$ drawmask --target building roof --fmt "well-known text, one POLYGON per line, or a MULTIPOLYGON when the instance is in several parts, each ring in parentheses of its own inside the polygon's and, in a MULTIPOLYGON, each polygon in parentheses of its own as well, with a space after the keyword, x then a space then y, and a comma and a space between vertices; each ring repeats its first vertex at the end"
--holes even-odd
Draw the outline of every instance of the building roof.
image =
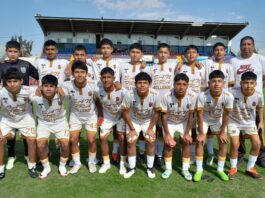
POLYGON ((45 36, 49 31, 64 32, 71 32, 74 36, 78 32, 86 32, 98 34, 102 36, 106 33, 111 33, 128 34, 128 38, 133 34, 140 34, 153 35, 155 39, 159 35, 174 35, 180 37, 181 39, 185 36, 202 36, 206 38, 206 39, 213 35, 220 36, 225 36, 230 40, 238 34, 242 30, 248 25, 248 22, 242 23, 234 23, 212 22, 205 22, 201 23, 185 21, 166 21, 163 19, 159 21, 157 20, 137 20, 115 19, 106 19, 102 18, 98 19, 94 18, 80 18, 58 17, 53 17, 37 15, 36 14, 35 18, 39 24, 45 36))

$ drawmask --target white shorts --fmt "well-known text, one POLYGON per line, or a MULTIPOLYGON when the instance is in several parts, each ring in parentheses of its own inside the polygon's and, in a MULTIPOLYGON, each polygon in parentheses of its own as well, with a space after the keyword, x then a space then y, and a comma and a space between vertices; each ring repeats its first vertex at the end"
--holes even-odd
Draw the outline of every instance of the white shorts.
POLYGON ((244 133, 242 134, 251 135, 258 134, 256 125, 248 127, 241 127, 235 124, 228 124, 228 133, 231 137, 234 136, 239 136, 240 132, 244 133))
POLYGON ((126 131, 126 127, 125 123, 123 119, 121 119, 117 121, 105 120, 105 118, 101 126, 100 127, 101 131, 100 129, 100 136, 105 136, 107 133, 112 132, 113 127, 116 125, 117 129, 117 132, 124 132, 126 131))
POLYGON ((97 132, 98 126, 97 121, 97 117, 88 118, 90 119, 86 121, 81 121, 76 115, 72 114, 70 116, 69 124, 70 128, 70 132, 75 131, 80 131, 82 129, 82 125, 84 124, 87 131, 92 132, 97 132))
POLYGON ((18 130, 21 135, 28 138, 36 138, 36 129, 35 122, 34 118, 31 115, 27 114, 29 115, 25 115, 25 117, 19 121, 11 121, 4 118, 2 118, 1 123, 1 130, 2 134, 4 137, 9 136, 13 136, 14 138, 16 130, 18 130))
POLYGON ((37 130, 37 139, 43 139, 41 138, 48 139, 49 139, 50 134, 54 134, 57 139, 69 139, 69 128, 68 124, 66 120, 63 121, 59 123, 53 124, 48 124, 41 122, 38 123, 37 130))
MULTIPOLYGON (((146 133, 148 128, 150 124, 150 122, 145 123, 141 123, 140 125, 140 123, 136 123, 132 121, 132 123, 134 127, 138 137, 139 137, 139 135, 141 131, 143 132, 143 136, 146 137, 146 133)), ((129 127, 130 126, 126 125, 126 134, 128 134, 130 130, 129 131, 129 127)), ((154 126, 153 129, 154 133, 156 130, 156 126, 154 126)))
MULTIPOLYGON (((168 124, 168 128, 170 136, 173 138, 174 138, 175 134, 175 133, 179 133, 181 138, 182 137, 183 137, 185 131, 187 126, 187 122, 183 123, 177 124, 168 124)), ((190 136, 191 134, 191 129, 189 132, 190 136)), ((163 131, 163 136, 164 134, 164 129, 163 131)))
MULTIPOLYGON (((216 132, 220 132, 221 130, 221 123, 219 122, 214 124, 210 124, 206 122, 203 122, 203 133, 206 134, 207 134, 208 130, 209 127, 211 131, 211 132, 216 133, 216 132)), ((198 130, 197 133, 198 135, 198 130)))

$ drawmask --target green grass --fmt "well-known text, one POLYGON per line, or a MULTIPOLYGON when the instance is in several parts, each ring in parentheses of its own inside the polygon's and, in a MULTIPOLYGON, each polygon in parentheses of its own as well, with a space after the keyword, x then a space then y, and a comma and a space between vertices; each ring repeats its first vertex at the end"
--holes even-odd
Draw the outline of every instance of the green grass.
MULTIPOLYGON (((50 148, 52 152, 51 162, 52 168, 52 172, 47 179, 43 180, 30 178, 27 172, 26 163, 23 157, 24 150, 22 141, 18 138, 16 145, 16 151, 17 159, 14 168, 6 172, 6 178, 0 181, 0 198, 17 197, 21 198, 28 197, 93 197, 173 197, 225 197, 265 197, 265 178, 262 180, 255 180, 245 175, 244 172, 246 166, 248 155, 245 156, 245 161, 239 168, 239 172, 235 180, 226 182, 221 181, 215 174, 216 170, 216 159, 213 167, 209 167, 204 164, 204 175, 208 175, 214 178, 213 182, 202 181, 197 183, 193 182, 188 182, 180 175, 181 169, 181 161, 179 145, 174 149, 173 168, 173 174, 167 181, 161 178, 162 170, 155 170, 156 174, 156 179, 149 179, 145 173, 145 166, 137 165, 137 169, 136 173, 132 178, 125 180, 119 173, 117 167, 113 166, 107 173, 102 175, 98 173, 92 174, 89 173, 86 165, 87 149, 85 137, 85 133, 82 133, 81 142, 81 156, 83 167, 76 175, 70 175, 64 178, 58 175, 59 154, 55 147, 54 141, 50 141, 50 148)), ((265 169, 257 167, 258 172, 265 177, 265 169)), ((227 160, 225 170, 229 169, 229 162, 227 160)), ((195 171, 195 167, 193 164, 190 170, 195 171)), ((217 153, 216 140, 215 141, 215 153, 217 153)), ((248 139, 247 143, 248 151, 250 145, 248 139)), ((99 146, 98 151, 100 152, 99 146)))

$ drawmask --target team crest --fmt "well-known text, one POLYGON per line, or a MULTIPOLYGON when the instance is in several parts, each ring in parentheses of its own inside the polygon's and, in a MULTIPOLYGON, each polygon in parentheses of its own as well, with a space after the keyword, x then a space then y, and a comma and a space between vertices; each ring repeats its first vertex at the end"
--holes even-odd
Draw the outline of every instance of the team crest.
POLYGON ((26 72, 26 67, 24 66, 23 65, 20 69, 23 74, 27 73, 26 72))
POLYGON ((149 104, 149 107, 152 107, 153 105, 153 103, 151 101, 149 104))
POLYGON ((186 109, 189 109, 190 105, 188 103, 186 107, 188 108, 186 109))
POLYGON ((92 92, 90 90, 88 93, 89 96, 92 96, 92 92))
POLYGON ((255 100, 252 104, 253 107, 256 106, 256 103, 255 100))
POLYGON ((116 102, 119 102, 120 100, 120 98, 118 97, 116 97, 116 102))
POLYGON ((58 69, 61 69, 62 68, 61 65, 58 65, 58 69))
POLYGON ((136 106, 136 101, 133 101, 133 106, 136 106))

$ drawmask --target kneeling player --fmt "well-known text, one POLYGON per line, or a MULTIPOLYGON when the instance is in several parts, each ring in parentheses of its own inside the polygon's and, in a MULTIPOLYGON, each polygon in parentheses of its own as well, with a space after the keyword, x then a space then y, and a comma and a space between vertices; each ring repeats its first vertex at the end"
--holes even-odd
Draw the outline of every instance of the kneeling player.
POLYGON ((230 158, 231 168, 229 172, 229 178, 234 179, 237 172, 237 164, 239 143, 239 135, 241 131, 245 137, 251 139, 251 148, 250 152, 249 159, 246 170, 246 174, 256 179, 260 179, 262 177, 257 172, 254 167, 258 156, 261 143, 259 138, 258 131, 259 130, 263 130, 263 106, 264 104, 263 99, 263 95, 255 91, 257 75, 252 72, 245 72, 241 77, 241 87, 237 88, 233 88, 229 91, 234 95, 234 102, 233 111, 230 116, 228 127, 228 132, 231 138, 230 153, 230 158), (256 110, 260 118, 260 122, 258 123, 258 130, 257 129, 255 119, 256 121, 256 110))
POLYGON ((174 141, 174 135, 176 132, 180 133, 181 140, 182 144, 182 153, 183 157, 182 168, 182 174, 186 180, 191 181, 193 177, 189 171, 190 159, 190 146, 192 142, 191 130, 193 123, 193 117, 194 111, 196 104, 197 98, 196 94, 188 89, 189 78, 186 74, 180 73, 175 76, 174 81, 174 89, 172 89, 162 97, 161 102, 162 120, 162 124, 164 133, 165 145, 165 157, 166 171, 162 174, 162 178, 167 179, 172 173, 172 149, 174 141))
POLYGON ((35 90, 27 86, 22 86, 23 78, 23 74, 16 68, 9 68, 6 72, 4 78, 4 87, 0 91, 0 101, 2 114, 0 137, 0 179, 3 179, 5 177, 4 154, 4 144, 6 140, 10 138, 14 138, 16 129, 21 133, 22 137, 26 139, 28 146, 29 161, 28 164, 28 172, 30 176, 34 178, 38 177, 38 174, 35 169, 36 167, 36 134, 35 123, 34 119, 32 115, 32 106, 30 103, 30 96, 35 90))
POLYGON ((126 123, 127 124, 126 129, 127 147, 129 167, 127 171, 124 175, 124 178, 128 178, 132 176, 135 172, 136 166, 136 143, 140 132, 142 131, 147 143, 147 174, 149 178, 154 178, 155 174, 153 170, 154 159, 155 149, 154 142, 156 138, 155 131, 155 125, 159 117, 160 110, 159 109, 159 105, 158 92, 150 88, 152 80, 148 74, 144 72, 140 72, 140 73, 136 75, 135 80, 136 88, 133 89, 124 97, 122 105, 123 111, 123 116, 126 123))
POLYGON ((102 69, 100 74, 101 76, 102 87, 100 87, 97 95, 102 105, 104 118, 104 121, 100 127, 100 136, 103 161, 104 162, 99 170, 99 173, 105 173, 110 167, 109 151, 108 138, 115 125, 116 125, 118 135, 120 150, 120 169, 119 173, 123 175, 126 171, 125 164, 126 160, 125 143, 125 123, 123 119, 121 113, 122 115, 121 109, 122 101, 126 93, 124 89, 116 90, 114 82, 115 78, 115 74, 113 69, 107 67, 102 69))
POLYGON ((46 178, 51 171, 51 169, 48 158, 48 154, 46 151, 50 134, 54 134, 58 140, 60 144, 60 159, 59 172, 61 176, 67 176, 67 171, 65 166, 69 155, 69 129, 66 117, 66 112, 64 108, 64 99, 56 93, 57 91, 58 81, 56 77, 52 75, 47 75, 42 78, 42 83, 41 88, 42 96, 33 95, 32 98, 33 103, 36 105, 36 113, 38 118, 37 135, 37 144, 38 154, 42 164, 43 168, 44 168, 39 177, 42 179, 46 178))
POLYGON ((197 105, 198 119, 198 131, 199 133, 197 138, 196 153, 196 160, 197 170, 194 176, 194 181, 200 181, 203 173, 202 162, 203 164, 203 148, 207 131, 209 127, 212 135, 216 135, 218 140, 219 147, 218 160, 217 174, 224 182, 229 180, 228 176, 224 173, 224 167, 226 156, 226 145, 228 141, 226 131, 227 126, 229 117, 229 113, 232 111, 233 105, 233 95, 223 88, 224 86, 224 76, 223 72, 219 70, 215 70, 209 74, 209 89, 205 92, 199 94, 198 99, 197 105))

